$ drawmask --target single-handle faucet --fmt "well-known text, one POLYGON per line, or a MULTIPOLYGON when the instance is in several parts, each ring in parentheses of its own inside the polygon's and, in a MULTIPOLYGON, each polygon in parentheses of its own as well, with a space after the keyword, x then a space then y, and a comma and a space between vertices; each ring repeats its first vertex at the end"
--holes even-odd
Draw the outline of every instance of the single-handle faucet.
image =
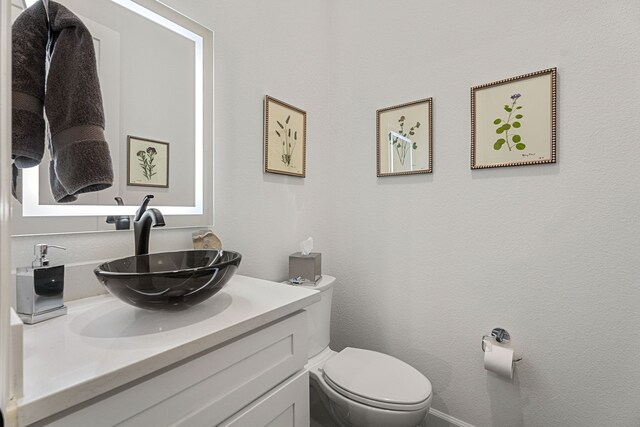
POLYGON ((148 195, 144 197, 141 207, 137 211, 134 220, 135 255, 144 255, 149 253, 149 238, 151 227, 160 227, 165 226, 165 224, 163 216, 159 210, 154 208, 147 209, 147 206, 154 195, 148 195))
MULTIPOLYGON (((130 230, 130 217, 125 215, 126 216, 107 216, 106 223, 111 224, 115 224, 116 230, 130 230)), ((115 200, 118 206, 124 206, 124 203, 121 197, 115 197, 115 200)))

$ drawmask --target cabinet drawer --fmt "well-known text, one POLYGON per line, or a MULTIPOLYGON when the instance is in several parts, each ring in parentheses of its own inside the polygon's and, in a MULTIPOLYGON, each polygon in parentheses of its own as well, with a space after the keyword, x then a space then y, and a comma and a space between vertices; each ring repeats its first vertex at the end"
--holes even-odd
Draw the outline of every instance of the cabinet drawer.
POLYGON ((218 427, 257 427, 261 426, 270 427, 308 427, 310 422, 309 415, 309 389, 308 370, 298 374, 251 404, 235 415, 221 423, 218 427))
POLYGON ((45 420, 47 425, 63 427, 82 426, 102 427, 118 425, 127 426, 154 426, 187 425, 191 427, 216 425, 303 368, 307 357, 306 312, 300 311, 275 323, 264 327, 145 381, 136 384, 84 408, 56 420, 45 420))

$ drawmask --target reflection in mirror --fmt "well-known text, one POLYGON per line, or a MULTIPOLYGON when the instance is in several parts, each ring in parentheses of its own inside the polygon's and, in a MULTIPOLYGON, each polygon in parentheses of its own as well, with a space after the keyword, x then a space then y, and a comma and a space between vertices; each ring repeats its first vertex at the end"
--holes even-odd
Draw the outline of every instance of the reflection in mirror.
MULTIPOLYGON (((83 194, 73 204, 56 204, 51 195, 48 182, 48 157, 36 168, 24 169, 22 179, 23 205, 14 200, 12 206, 14 234, 41 234, 55 232, 114 230, 114 224, 106 223, 107 216, 133 216, 144 195, 154 193, 154 205, 168 216, 167 226, 196 226, 213 224, 212 107, 213 103, 212 32, 155 0, 58 0, 81 18, 93 35, 105 114, 105 132, 113 160, 114 186, 98 193, 83 194), (114 200, 119 196, 125 203, 119 207, 114 200), (133 136, 139 145, 126 143, 133 136), (140 142, 149 141, 148 146, 140 147, 140 142)), ((13 0, 13 19, 23 10, 22 0, 13 0)))

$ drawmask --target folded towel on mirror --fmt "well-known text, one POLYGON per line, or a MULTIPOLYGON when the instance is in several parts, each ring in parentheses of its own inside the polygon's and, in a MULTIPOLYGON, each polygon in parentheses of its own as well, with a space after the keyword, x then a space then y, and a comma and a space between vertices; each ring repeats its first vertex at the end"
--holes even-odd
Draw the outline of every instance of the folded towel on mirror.
POLYGON ((12 157, 17 168, 26 168, 37 166, 41 161, 44 153, 45 143, 45 122, 43 116, 43 106, 45 95, 45 79, 46 75, 47 47, 49 40, 48 23, 45 8, 41 2, 37 2, 19 15, 12 27, 12 157))
POLYGON ((45 108, 51 134, 50 150, 51 154, 50 175, 51 190, 56 201, 64 203, 76 200, 78 194, 102 190, 113 185, 113 171, 109 147, 104 136, 104 115, 93 40, 89 31, 79 18, 65 7, 55 2, 49 1, 49 13, 53 47, 47 81, 45 108))

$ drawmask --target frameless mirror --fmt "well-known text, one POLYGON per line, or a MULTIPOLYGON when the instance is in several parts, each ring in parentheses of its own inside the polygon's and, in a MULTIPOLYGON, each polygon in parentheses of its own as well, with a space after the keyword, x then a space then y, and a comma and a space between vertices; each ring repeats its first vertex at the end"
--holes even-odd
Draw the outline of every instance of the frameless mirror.
MULTIPOLYGON (((93 36, 105 114, 105 134, 110 147, 115 179, 112 187, 103 191, 81 195, 75 203, 57 204, 51 195, 48 182, 48 158, 44 159, 39 167, 24 169, 22 175, 22 203, 12 202, 13 235, 110 230, 115 226, 106 222, 107 216, 133 216, 145 194, 154 194, 153 206, 160 209, 167 219, 167 226, 193 226, 212 225, 213 218, 213 32, 155 0, 57 0, 82 19, 93 36), (154 172, 160 172, 149 180, 142 158, 153 151, 154 172), (116 196, 124 201, 123 207, 116 204, 116 196)), ((25 7, 24 0, 12 0, 14 20, 25 7)))

